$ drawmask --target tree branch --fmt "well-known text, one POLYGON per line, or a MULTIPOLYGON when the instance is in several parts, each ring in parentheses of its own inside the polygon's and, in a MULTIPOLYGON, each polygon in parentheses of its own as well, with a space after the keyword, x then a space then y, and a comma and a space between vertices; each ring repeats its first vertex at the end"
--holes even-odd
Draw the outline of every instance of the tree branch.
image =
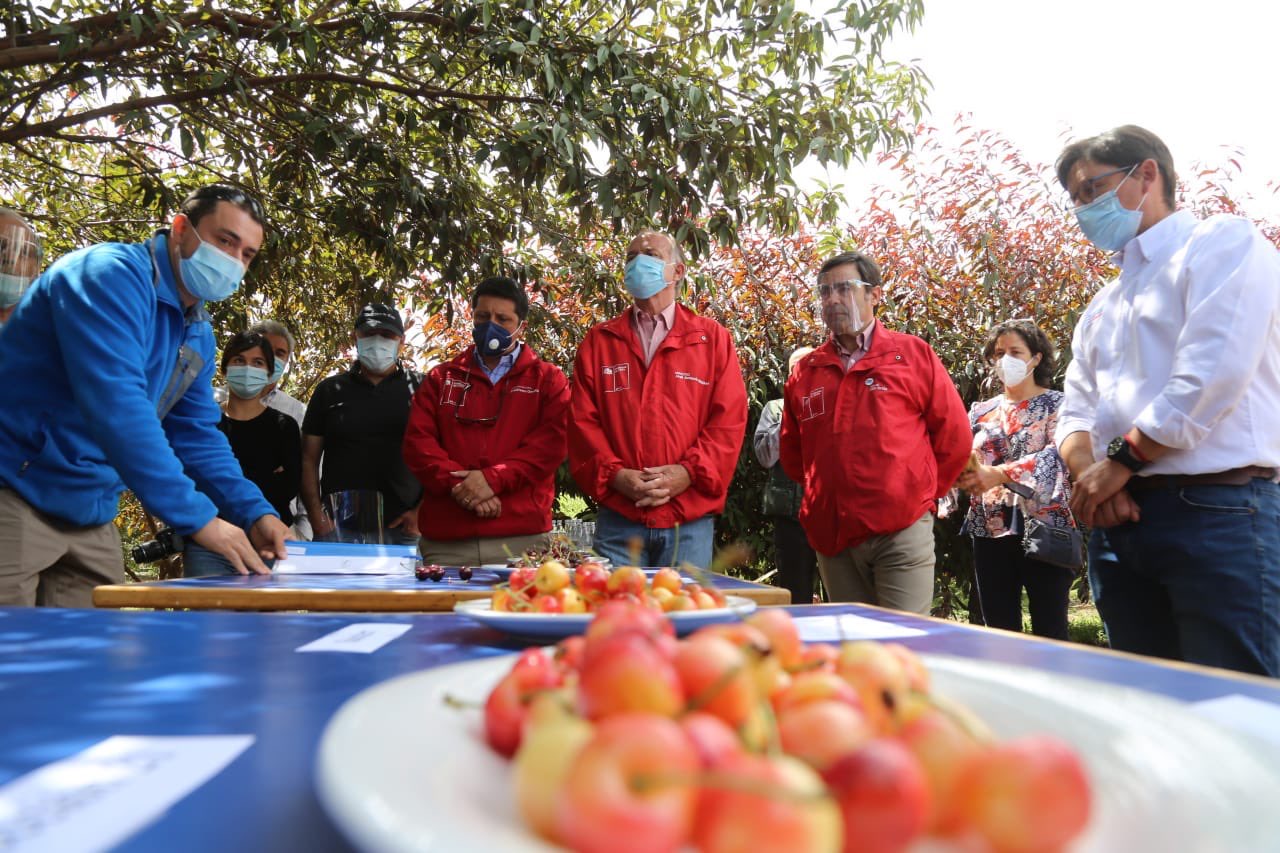
MULTIPOLYGON (((289 84, 303 82, 329 82, 346 84, 355 87, 394 92, 412 97, 420 97, 446 101, 457 100, 481 104, 517 103, 542 105, 547 103, 546 99, 524 96, 462 92, 434 87, 412 87, 334 72, 313 72, 298 74, 239 78, 246 89, 270 89, 289 84)), ((144 110, 159 106, 174 106, 227 94, 232 87, 229 82, 219 86, 141 98, 109 105, 29 125, 19 124, 0 130, 0 143, 39 136, 47 136, 63 129, 130 111, 144 110)))

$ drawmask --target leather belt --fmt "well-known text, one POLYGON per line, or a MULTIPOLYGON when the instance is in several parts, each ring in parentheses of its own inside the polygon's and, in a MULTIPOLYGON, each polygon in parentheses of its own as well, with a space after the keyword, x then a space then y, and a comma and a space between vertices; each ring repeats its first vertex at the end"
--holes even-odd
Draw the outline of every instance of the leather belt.
POLYGON ((1155 489, 1215 485, 1245 485, 1255 478, 1274 480, 1277 476, 1277 469, 1272 467, 1246 466, 1239 468, 1214 473, 1190 475, 1164 475, 1136 476, 1129 479, 1125 487, 1131 491, 1141 491, 1155 489))

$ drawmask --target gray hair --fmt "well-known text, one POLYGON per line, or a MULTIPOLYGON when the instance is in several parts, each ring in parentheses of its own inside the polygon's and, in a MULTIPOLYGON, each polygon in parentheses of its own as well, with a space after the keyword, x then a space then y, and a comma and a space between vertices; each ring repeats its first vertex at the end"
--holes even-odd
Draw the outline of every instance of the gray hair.
POLYGON ((284 324, 272 319, 265 319, 253 325, 248 331, 260 334, 277 336, 285 338, 288 343, 291 357, 296 351, 296 341, 294 336, 284 324))
POLYGON ((686 263, 685 255, 681 246, 674 236, 667 233, 654 230, 644 230, 635 235, 632 239, 650 235, 665 238, 671 249, 672 261, 680 263, 686 263))

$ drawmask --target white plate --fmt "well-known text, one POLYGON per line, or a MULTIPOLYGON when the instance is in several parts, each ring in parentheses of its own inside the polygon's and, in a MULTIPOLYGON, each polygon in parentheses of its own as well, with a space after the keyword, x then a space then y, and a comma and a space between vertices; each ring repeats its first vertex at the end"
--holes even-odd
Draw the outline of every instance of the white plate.
MULTIPOLYGON (((1179 703, 1137 690, 994 663, 925 656, 938 691, 971 707, 1003 737, 1050 732, 1073 744, 1086 761, 1094 786, 1094 818, 1072 853, 1167 851, 1194 853, 1275 851, 1280 834, 1280 757, 1188 713, 1179 703)), ((481 711, 446 707, 446 694, 479 704, 510 667, 515 656, 501 656, 418 672, 370 687, 344 704, 326 727, 317 755, 317 786, 322 805, 349 839, 362 850, 392 853, 471 850, 506 853, 554 850, 523 827, 516 813, 507 763, 483 744, 481 711)))
MULTIPOLYGON (((486 599, 455 602, 454 610, 498 630, 521 637, 551 640, 583 633, 593 617, 594 613, 572 614, 516 612, 496 612, 491 609, 491 599, 486 599)), ((675 627, 677 635, 683 636, 705 625, 738 620, 754 611, 757 606, 756 602, 742 597, 729 595, 726 599, 727 606, 722 608, 682 611, 667 613, 675 627)))

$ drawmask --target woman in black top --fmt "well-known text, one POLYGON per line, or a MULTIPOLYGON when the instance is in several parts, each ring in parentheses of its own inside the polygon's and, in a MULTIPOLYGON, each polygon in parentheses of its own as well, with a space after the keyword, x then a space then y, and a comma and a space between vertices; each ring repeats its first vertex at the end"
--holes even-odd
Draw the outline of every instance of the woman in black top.
MULTIPOLYGON (((238 332, 229 339, 223 350, 221 368, 228 387, 228 394, 219 428, 225 434, 246 478, 258 485, 285 524, 291 524, 293 519, 290 504, 298 493, 300 480, 301 444, 299 428, 291 417, 266 406, 262 400, 263 392, 269 385, 274 368, 274 357, 271 345, 262 334, 238 332)), ((184 547, 184 574, 189 577, 234 572, 232 565, 219 555, 189 541, 184 547)))

